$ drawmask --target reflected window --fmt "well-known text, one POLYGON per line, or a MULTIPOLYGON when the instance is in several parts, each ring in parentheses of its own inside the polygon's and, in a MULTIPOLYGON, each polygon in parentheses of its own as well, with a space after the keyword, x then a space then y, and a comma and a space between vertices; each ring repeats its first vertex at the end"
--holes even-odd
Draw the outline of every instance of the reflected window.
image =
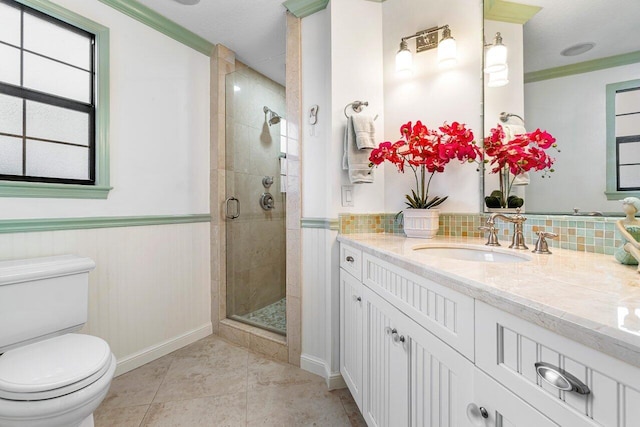
POLYGON ((96 108, 95 35, 79 28, 17 2, 8 0, 0 0, 0 90, 0 180, 94 185, 96 181, 95 170, 95 120, 96 108))
POLYGON ((639 87, 630 88, 616 91, 615 100, 615 128, 617 160, 617 187, 618 191, 640 190, 640 84, 639 87))

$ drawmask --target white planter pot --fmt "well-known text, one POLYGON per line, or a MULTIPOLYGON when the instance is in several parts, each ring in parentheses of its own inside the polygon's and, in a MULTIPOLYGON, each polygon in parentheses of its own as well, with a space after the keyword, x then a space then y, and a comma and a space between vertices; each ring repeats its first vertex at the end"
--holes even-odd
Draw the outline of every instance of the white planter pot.
POLYGON ((403 211, 403 226, 406 236, 412 238, 420 238, 431 239, 437 235, 439 227, 439 209, 407 209, 403 211))

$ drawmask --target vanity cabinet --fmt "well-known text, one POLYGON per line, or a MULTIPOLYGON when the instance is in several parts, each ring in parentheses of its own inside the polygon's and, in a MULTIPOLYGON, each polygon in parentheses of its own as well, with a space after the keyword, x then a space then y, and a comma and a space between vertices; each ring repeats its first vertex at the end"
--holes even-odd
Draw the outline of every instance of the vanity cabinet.
MULTIPOLYGON (((417 323, 372 289, 359 281, 349 272, 343 268, 340 272, 341 303, 340 316, 341 333, 340 370, 356 402, 369 426, 458 426, 467 425, 466 408, 473 396, 473 363, 417 323)), ((350 250, 340 253, 354 253, 350 250)))
POLYGON ((369 426, 484 426, 544 427, 549 426, 584 427, 591 426, 640 427, 640 369, 561 336, 438 283, 438 277, 423 278, 387 261, 341 243, 340 294, 340 370, 369 426), (541 379, 536 370, 536 362, 549 367, 589 388, 590 394, 580 394, 575 391, 562 391, 541 379))

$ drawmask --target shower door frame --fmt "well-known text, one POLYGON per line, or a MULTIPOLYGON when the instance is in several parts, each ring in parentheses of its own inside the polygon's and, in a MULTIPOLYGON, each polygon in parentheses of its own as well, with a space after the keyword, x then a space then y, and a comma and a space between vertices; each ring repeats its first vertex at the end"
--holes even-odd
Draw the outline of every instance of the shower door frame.
POLYGON ((285 90, 288 144, 290 153, 286 156, 288 167, 285 228, 286 232, 286 295, 287 337, 266 330, 227 318, 226 295, 226 221, 224 209, 226 190, 225 152, 226 148, 225 115, 226 110, 225 83, 226 75, 245 65, 235 60, 235 53, 222 45, 216 45, 211 56, 211 159, 210 204, 212 220, 211 227, 211 308, 213 331, 226 339, 244 347, 294 365, 300 366, 301 342, 301 232, 300 228, 301 208, 301 185, 300 181, 301 159, 300 129, 301 105, 301 77, 300 73, 301 47, 300 19, 287 12, 286 21, 286 79, 285 90))

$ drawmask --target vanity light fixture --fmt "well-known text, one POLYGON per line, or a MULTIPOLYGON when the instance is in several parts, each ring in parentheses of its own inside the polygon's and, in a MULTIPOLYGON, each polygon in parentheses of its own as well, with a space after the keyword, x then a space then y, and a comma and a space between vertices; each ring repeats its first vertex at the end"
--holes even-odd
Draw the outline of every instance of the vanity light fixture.
POLYGON ((456 41, 451 35, 451 31, 448 25, 438 27, 435 27, 415 33, 414 35, 404 37, 401 39, 400 48, 396 55, 396 72, 399 74, 409 74, 412 72, 413 58, 412 52, 409 50, 407 41, 416 38, 416 53, 418 53, 438 47, 438 62, 440 67, 447 68, 456 64, 456 41), (442 39, 438 42, 438 31, 442 30, 442 39))
POLYGON ((500 32, 497 32, 495 36, 493 44, 486 44, 485 47, 488 47, 485 57, 485 65, 484 72, 489 74, 504 71, 507 67, 507 47, 503 44, 503 40, 500 32))

